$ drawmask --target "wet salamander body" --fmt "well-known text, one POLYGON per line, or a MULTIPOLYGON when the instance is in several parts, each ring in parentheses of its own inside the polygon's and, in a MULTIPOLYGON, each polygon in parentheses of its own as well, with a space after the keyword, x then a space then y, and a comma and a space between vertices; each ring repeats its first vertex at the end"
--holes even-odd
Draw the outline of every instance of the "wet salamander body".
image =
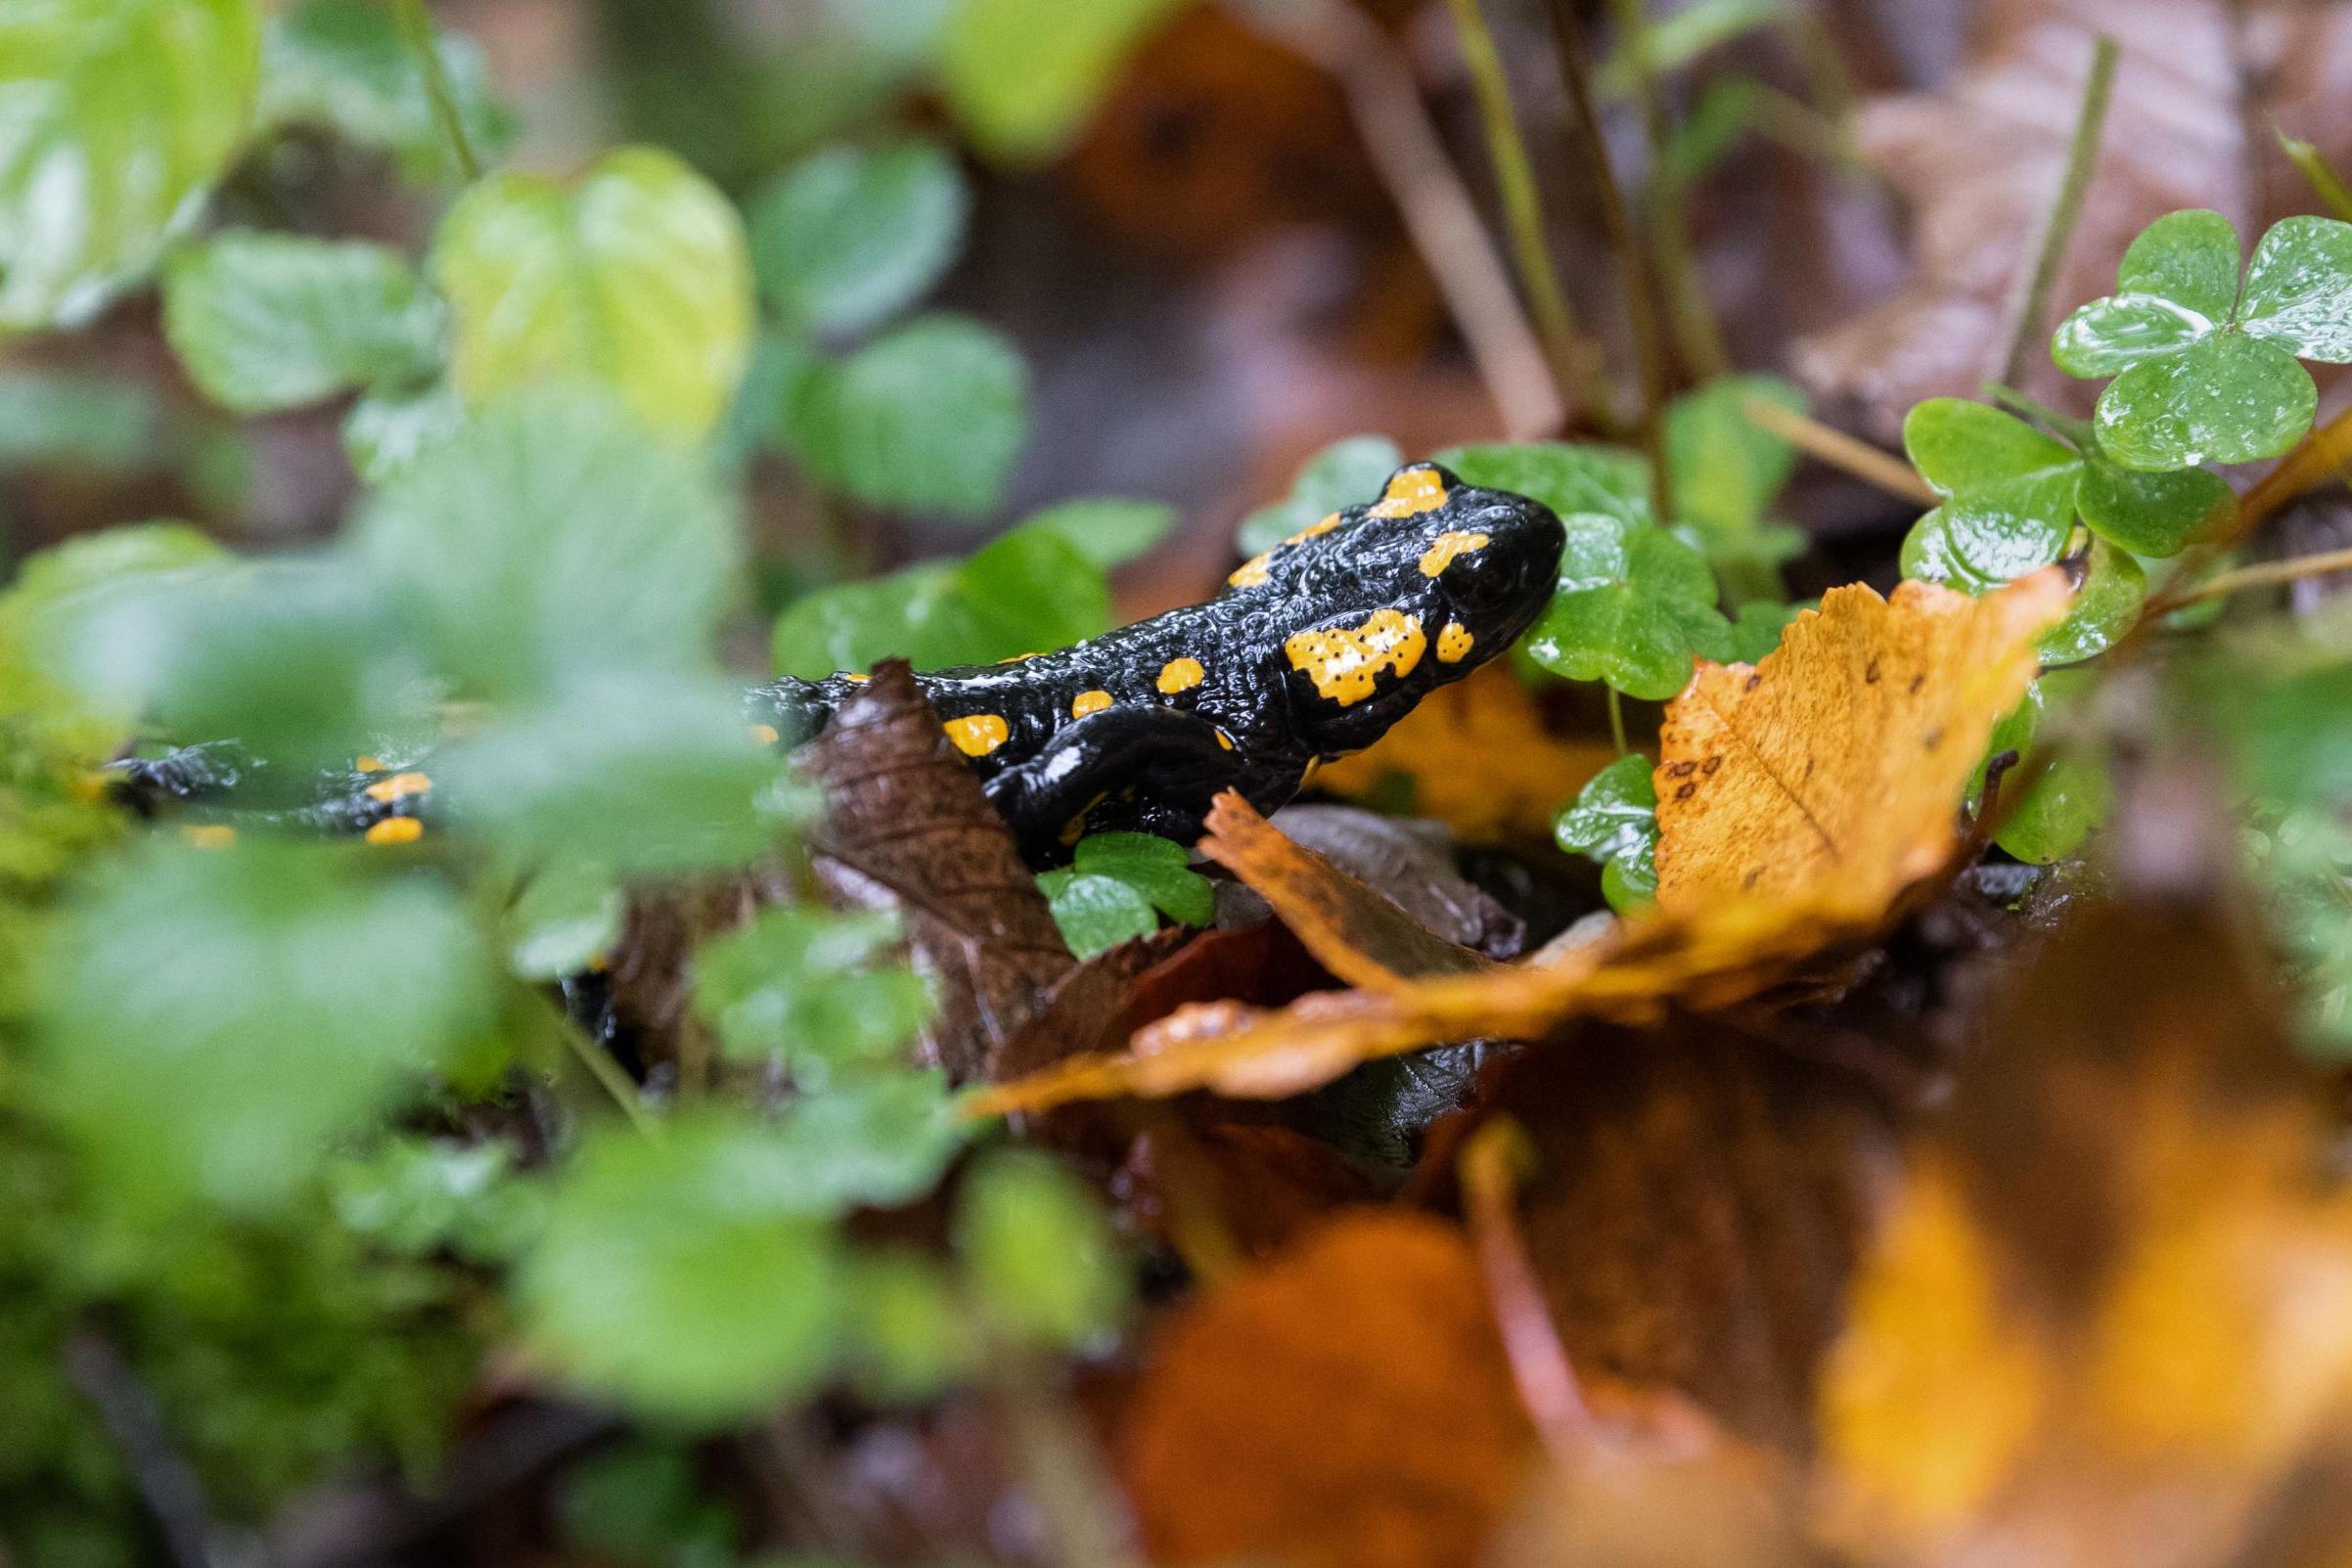
MULTIPOLYGON (((998 664, 928 671, 916 678, 1033 862, 1060 860, 1081 832, 1124 828, 1191 842, 1214 794, 1231 786, 1267 812, 1290 799, 1321 763, 1370 745, 1435 688, 1461 678, 1510 646, 1533 621, 1552 591, 1563 543, 1561 524, 1546 507, 1516 495, 1470 486, 1442 468, 1425 463, 1398 470, 1376 502, 1332 514, 1236 570, 1220 595, 1063 650, 998 664)), ((313 802, 288 811, 249 809, 265 770, 230 741, 116 766, 116 789, 148 810, 177 803, 212 813, 215 820, 409 842, 425 830, 432 783, 418 757, 390 765, 371 757, 297 793, 313 802)), ((822 681, 783 680, 750 693, 751 715, 791 745, 818 732, 864 677, 839 674, 822 681)))
MULTIPOLYGON (((1377 502, 1333 514, 1238 568, 1220 595, 1066 649, 999 664, 927 671, 918 682, 1033 860, 1054 859, 1082 832, 1131 829, 1190 841, 1215 792, 1232 786, 1267 812, 1291 798, 1321 763, 1368 746, 1427 694, 1507 649, 1532 622, 1551 594, 1563 542, 1561 524, 1546 507, 1514 494, 1469 486, 1441 467, 1425 463, 1398 470, 1377 502)), ((753 694, 788 742, 815 734, 863 678, 840 674, 822 681, 782 680, 753 694)))

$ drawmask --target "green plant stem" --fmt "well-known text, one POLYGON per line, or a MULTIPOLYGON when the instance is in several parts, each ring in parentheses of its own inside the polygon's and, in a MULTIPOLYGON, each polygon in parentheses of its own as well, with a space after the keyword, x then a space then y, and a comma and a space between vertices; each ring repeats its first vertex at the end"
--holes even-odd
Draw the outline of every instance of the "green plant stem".
POLYGON ((453 90, 436 41, 433 23, 423 0, 396 0, 396 14, 402 36, 416 59, 437 124, 464 178, 471 183, 484 172, 466 132, 453 90))
POLYGON ((1299 0, 1284 7, 1230 7, 1245 26, 1284 43, 1336 79, 1373 167, 1395 203, 1416 250, 1435 281, 1511 440, 1531 440, 1557 433, 1564 420, 1561 392, 1479 216, 1421 100, 1418 85, 1382 28, 1343 0, 1299 0))
POLYGON ((2074 419, 2011 386, 2000 384, 1987 384, 1982 390, 1993 402, 2064 437, 2080 450, 2092 440, 2092 427, 2088 422, 2074 419))
POLYGON ((1612 11, 1623 39, 1619 47, 1631 69, 1650 160, 1644 206, 1678 347, 1693 377, 1703 381, 1722 374, 1729 365, 1717 324, 1697 274, 1685 199, 1685 182, 1670 154, 1671 129, 1650 56, 1648 20, 1643 0, 1612 0, 1612 11))
POLYGON ((2352 192, 2319 149, 2309 141, 2291 136, 2274 122, 2272 128, 2282 150, 2305 176, 2321 199, 2339 219, 2352 221, 2352 192))
POLYGON ((2054 201, 2044 216, 2034 248, 2034 260, 2011 299, 2003 353, 1995 379, 2005 383, 2018 381, 2029 350, 2042 336, 2051 291, 2081 214, 2084 197, 2096 163, 2118 56, 2116 39, 2101 33, 2096 40, 2062 177, 2054 201))
POLYGON ((1562 386, 1591 423, 1606 433, 1616 433, 1617 421, 1598 345, 1580 334, 1558 275, 1525 143, 1519 130, 1506 73, 1478 0, 1449 0, 1465 60, 1480 109, 1484 134, 1518 272, 1536 327, 1562 386))
POLYGON ((1673 516, 1672 483, 1665 454, 1664 424, 1671 383, 1666 345, 1656 301, 1626 200, 1608 158, 1580 22, 1572 0, 1549 0, 1557 52, 1577 133, 1592 173, 1607 237, 1618 265, 1635 345, 1643 396, 1642 438, 1651 470, 1653 506, 1660 517, 1673 516))
POLYGON ((1612 686, 1606 686, 1606 703, 1612 738, 1617 754, 1621 757, 1630 753, 1630 749, 1623 712, 1621 694, 1612 686))

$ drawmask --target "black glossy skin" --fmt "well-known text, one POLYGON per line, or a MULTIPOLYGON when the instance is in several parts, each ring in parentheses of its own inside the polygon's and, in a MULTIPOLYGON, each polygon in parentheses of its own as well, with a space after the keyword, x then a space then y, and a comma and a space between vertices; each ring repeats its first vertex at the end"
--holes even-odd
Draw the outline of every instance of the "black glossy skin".
MULTIPOLYGON (((1216 792, 1235 787, 1265 812, 1295 795, 1315 766, 1372 744, 1432 690, 1465 676, 1518 639, 1551 596, 1564 540, 1560 520, 1544 506, 1517 495, 1467 486, 1445 469, 1424 464, 1398 470, 1380 501, 1343 511, 1240 569, 1220 595, 1066 649, 1001 664, 948 668, 917 677, 954 738, 962 721, 1002 721, 1001 741, 968 724, 962 745, 1032 860, 1054 860, 1082 832, 1129 829, 1191 841, 1216 792), (1393 649, 1368 675, 1348 676, 1344 652, 1312 636, 1368 627, 1393 649), (1183 686, 1181 665, 1163 689, 1163 671, 1187 658, 1199 664, 1198 684, 1183 686), (1090 713, 1072 711, 1083 694, 1108 694, 1108 703, 1090 713)), ((814 734, 856 688, 854 676, 780 681, 754 694, 788 741, 814 734)))
MULTIPOLYGON (((1462 678, 1512 645, 1533 621, 1552 592, 1564 540, 1560 522, 1546 507, 1517 495, 1469 486, 1440 467, 1424 464, 1398 470, 1379 501, 1336 513, 1238 570, 1220 595, 1066 649, 999 664, 942 669, 916 677, 952 735, 994 720, 985 739, 959 741, 1033 863, 1052 863, 1084 831, 1138 829, 1190 843, 1216 792, 1236 787, 1263 812, 1289 801, 1318 764, 1369 746, 1435 688, 1462 678), (1370 628, 1388 640, 1385 654, 1348 674, 1345 650, 1326 636, 1370 628), (1086 693, 1095 711, 1072 711, 1086 693)), ((294 794, 312 803, 282 811, 248 810, 263 773, 232 743, 213 743, 117 767, 116 789, 146 810, 177 803, 220 822, 375 835, 430 814, 430 778, 424 758, 365 759, 366 772, 326 774, 294 794)), ((856 688, 857 676, 837 675, 822 681, 782 680, 749 694, 750 708, 788 746, 814 735, 856 688)))

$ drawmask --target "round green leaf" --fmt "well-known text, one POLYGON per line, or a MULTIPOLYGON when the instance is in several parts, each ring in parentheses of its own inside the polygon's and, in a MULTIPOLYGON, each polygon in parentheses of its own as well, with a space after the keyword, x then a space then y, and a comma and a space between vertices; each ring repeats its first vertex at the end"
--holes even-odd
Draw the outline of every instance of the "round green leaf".
POLYGON ((2196 466, 2170 472, 2149 473, 2122 468, 2096 450, 2086 452, 2077 504, 2082 521, 2101 537, 2144 557, 2166 558, 2175 555, 2199 534, 2221 529, 2236 514, 2236 493, 2217 475, 2196 466))
MULTIPOLYGON (((1905 578, 1940 584, 1977 596, 2000 586, 2006 579, 1988 577, 1976 571, 1958 548, 1948 529, 1946 510, 1938 507, 1922 515, 1907 534, 1899 551, 1899 569, 1905 578)), ((2063 540, 2049 557, 2055 560, 2063 540)))
POLYGON ((1093 565, 1106 570, 1142 556, 1165 537, 1176 519, 1175 509, 1159 502, 1114 498, 1086 498, 1065 502, 1032 515, 1019 525, 1021 529, 1050 533, 1064 541, 1093 565))
MULTIPOLYGON (((1619 758, 1590 780, 1572 803, 1561 810, 1555 821, 1556 840, 1564 851, 1586 856, 1616 872, 1620 887, 1628 897, 1648 897, 1655 891, 1654 853, 1657 837, 1653 769, 1648 757, 1636 754, 1619 758)), ((1617 895, 1610 893, 1611 907, 1624 908, 1617 895)))
POLYGON ((708 668, 713 627, 730 583, 736 546, 733 518, 702 466, 603 400, 538 393, 494 403, 398 470, 366 507, 355 524, 355 542, 371 567, 420 619, 438 666, 475 695, 526 694, 551 690, 583 670, 604 667, 648 671, 708 668))
POLYGON ((67 911, 44 961, 30 969, 42 998, 38 1085, 44 1103, 89 1154, 106 1196, 131 1207, 168 1209, 196 1200, 249 1210, 288 1201, 329 1155, 333 1142, 382 1110, 487 1019, 491 993, 475 931, 446 894, 424 878, 365 875, 353 853, 306 845, 249 842, 227 850, 198 849, 161 837, 108 865, 67 911))
POLYGON ((2280 456, 2310 428, 2318 397, 2311 378, 2289 351, 2272 342, 2235 333, 2216 333, 2176 355, 2144 361, 2123 372, 2103 393, 2098 408, 2097 434, 2102 450, 2125 467, 2153 472, 2185 469, 2203 463, 2234 464, 2280 456))
POLYGON ((2262 238, 2249 264, 2239 318, 2246 334, 2278 343, 2300 358, 2332 363, 2352 362, 2352 223, 2302 214, 2283 219, 2262 238))
POLYGON ((353 388, 419 380, 438 370, 441 312, 403 256, 384 246, 249 232, 224 233, 175 258, 164 277, 164 324, 167 336, 197 384, 213 400, 238 413, 265 413, 311 404, 353 388))
POLYGON ((992 1327, 1017 1340, 1056 1349, 1075 1348, 1117 1322, 1129 1300, 1130 1285, 1110 1225, 1093 1191, 1064 1170, 1032 1152, 991 1152, 957 1194, 956 1242, 974 1295, 992 1327))
POLYGON ((580 973, 611 951, 621 937, 625 908, 623 893, 609 869, 578 861, 559 861, 540 871, 524 885, 506 915, 508 967, 520 978, 550 982, 580 973))
POLYGON ((1184 924, 1206 927, 1214 918, 1214 887, 1205 877, 1191 869, 1189 851, 1181 844, 1153 834, 1130 832, 1103 832, 1082 837, 1074 852, 1073 868, 1080 876, 1096 875, 1111 877, 1134 888, 1170 918, 1184 924))
POLYGON ((2071 449, 2001 410, 1960 399, 1937 397, 1914 406, 1903 426, 1906 449, 1924 479, 1948 500, 1941 510, 1944 540, 1966 572, 1987 580, 2005 581, 2058 559, 2073 521, 2082 462, 2071 449))
POLYGON ((1175 7, 1177 0, 965 0, 948 18, 940 40, 938 67, 948 103, 977 145, 996 157, 1039 160, 1062 149, 1108 88, 1127 53, 1153 25, 1175 7))
POLYGON ((773 666, 781 674, 815 680, 841 671, 864 673, 884 657, 906 656, 921 670, 976 660, 983 636, 971 620, 956 590, 953 568, 936 563, 924 563, 885 577, 828 586, 803 595, 788 605, 775 624, 771 644, 773 666))
POLYGON ((2070 750, 2060 754, 2040 776, 1994 835, 1994 843, 2013 857, 2028 864, 2048 865, 2072 854, 2110 814, 2113 798, 2112 778, 2104 756, 2070 750))
POLYGON ((921 978, 891 957, 899 936, 897 921, 889 916, 782 907, 765 911, 752 922, 701 946, 692 963, 695 1010, 713 1025, 726 1054, 742 1061, 776 1055, 792 1064, 797 1076, 817 1081, 841 1068, 885 1061, 918 1033, 930 1013, 930 1000, 921 978))
POLYGON ((647 674, 605 674, 582 679, 557 700, 503 720, 454 745, 434 763, 435 798, 454 822, 527 859, 583 858, 628 872, 659 874, 741 865, 770 848, 775 831, 758 799, 778 778, 779 762, 751 739, 738 693, 720 681, 647 674))
POLYGON ((1544 442, 1458 446, 1434 454, 1432 460, 1449 468, 1470 484, 1514 492, 1541 502, 1564 519, 1574 514, 1597 514, 1630 525, 1654 522, 1648 466, 1641 454, 1618 447, 1590 444, 1544 442))
POLYGON ((829 487, 875 506, 972 515, 993 508, 1025 433, 1029 411, 1027 371, 1015 348, 993 329, 960 318, 938 316, 920 319, 875 341, 841 363, 813 367, 794 386, 787 404, 785 434, 793 453, 829 487))
POLYGON ((653 426, 697 439, 710 431, 729 405, 748 362, 754 318, 747 245, 733 205, 707 181, 666 152, 637 147, 611 154, 571 185, 520 174, 499 174, 475 185, 448 213, 436 235, 430 265, 454 313, 454 382, 472 400, 542 381, 590 382, 610 388, 653 426))
POLYGON ((1082 874, 1067 869, 1041 874, 1039 881, 1059 929, 1074 955, 1084 960, 1129 940, 1151 935, 1158 929, 1159 915, 1146 894, 1127 882, 1101 874, 1082 874))
POLYGON ((2216 324, 2155 295, 2137 294, 2110 297, 2086 304, 2070 314, 2055 332, 2051 347, 2053 362, 2067 374, 2081 379, 2115 375, 2144 360, 2177 353, 2208 335, 2216 324))
POLYGON ((1713 606, 1715 585, 1705 561, 1690 547, 1659 527, 1627 527, 1610 517, 1587 515, 1563 518, 1567 538, 1558 592, 1528 636, 1527 648, 1540 664, 1572 680, 1602 680, 1630 695, 1658 701, 1673 696, 1689 682, 1695 655, 1721 639, 1728 653, 1728 624, 1713 606))
POLYGON ((523 1338, 550 1366, 576 1383, 649 1416, 700 1426, 743 1418, 814 1385, 831 1362, 839 1246, 828 1223, 779 1206, 768 1177, 776 1131, 711 1114, 671 1124, 656 1139, 615 1127, 593 1134, 565 1170, 547 1232, 522 1262, 516 1288, 523 1338))
POLYGON ((916 301, 939 280, 961 247, 971 205, 970 192, 951 153, 933 141, 911 140, 877 148, 836 147, 821 151, 779 176, 749 206, 753 259, 763 291, 787 320, 820 332, 851 333, 865 329, 916 301))
POLYGON ((2145 572, 2135 556, 2098 539, 2090 550, 2085 576, 2063 620, 2041 638, 2038 646, 2044 665, 2058 666, 2090 658, 2109 647, 2136 622, 2146 596, 2145 572))
POLYGON ((50 0, 7 7, 0 20, 0 327, 30 329, 84 320, 155 263, 171 233, 193 216, 196 197, 222 172, 248 127, 259 68, 261 22, 254 0, 50 0))
POLYGON ((1067 646, 1108 631, 1112 618, 1108 591, 1104 572, 1057 531, 1029 526, 1012 530, 978 551, 957 570, 955 585, 969 622, 982 639, 968 657, 974 662, 1007 658, 1067 646))
POLYGON ((2188 209, 2162 215, 2142 231, 2127 248, 2119 264, 2117 295, 2145 294, 2168 300, 2217 326, 2230 319, 2239 295, 2241 249, 2239 235, 2228 218, 2211 210, 2188 209))

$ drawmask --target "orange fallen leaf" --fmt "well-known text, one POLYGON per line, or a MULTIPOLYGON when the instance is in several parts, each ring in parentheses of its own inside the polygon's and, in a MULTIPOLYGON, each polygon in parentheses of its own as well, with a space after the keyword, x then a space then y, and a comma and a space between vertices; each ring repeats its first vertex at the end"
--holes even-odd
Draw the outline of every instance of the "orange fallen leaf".
POLYGON ((1956 804, 1998 721, 2021 699, 2038 667, 2033 639, 2062 616, 2070 593, 2060 572, 2053 567, 1980 600, 1926 583, 1905 582, 1888 601, 1861 584, 1834 589, 1787 629, 1778 648, 1755 666, 1704 664, 1667 708, 1654 783, 1658 801, 1657 901, 1668 912, 1696 910, 1730 894, 1792 902, 1828 898, 1851 908, 1885 907, 1906 887, 1935 874, 1952 854, 1956 804))
POLYGON ((1832 1354, 1822 1389, 1824 1530, 1862 1562, 2060 1561, 2092 1567, 2289 1561, 2248 1544, 2345 1539, 2352 1507, 2339 1480, 2352 1471, 2352 1192, 2342 1180, 2319 1078, 2291 1058, 2264 970, 2205 910, 2105 905, 2077 916, 2067 935, 2006 993, 1937 1140, 1917 1154, 1892 1222, 1857 1285, 1851 1329, 1832 1354))
POLYGON ((977 1117, 1117 1095, 1165 1096, 1206 1087, 1235 1098, 1281 1098, 1322 1086, 1364 1060, 1473 1038, 1538 1039, 1578 1018, 1648 1026, 1672 1009, 1704 1013, 1750 1002, 1789 980, 1868 950, 1895 915, 1944 869, 1960 843, 1958 805, 1995 722, 2019 698, 2034 672, 2033 640, 2062 613, 2068 594, 2062 574, 2051 569, 1977 601, 1927 585, 1905 585, 1890 602, 1862 587, 1834 591, 1786 634, 1782 649, 1754 668, 1704 666, 1669 711, 1669 739, 1658 777, 1662 796, 1698 782, 1661 820, 1660 868, 1679 861, 1675 898, 1619 923, 1603 939, 1554 959, 1306 997, 1276 1011, 1224 1003, 1187 1008, 1138 1032, 1127 1054, 1086 1056, 972 1098, 967 1112, 977 1117), (1816 778, 1850 794, 1832 798, 1803 777, 1801 721, 1821 725, 1816 778), (1772 770, 1794 759, 1795 790, 1774 786, 1772 770), (1743 887, 1750 865, 1769 869, 1769 890, 1743 887), (1753 745, 1755 758, 1731 759, 1732 748, 1753 745))
POLYGON ((1532 1426, 1518 1402, 1473 1253, 1453 1226, 1406 1212, 1365 1210, 1333 1221, 1277 1259, 1206 1293, 1157 1336, 1125 1423, 1122 1469, 1152 1559, 1170 1567, 1250 1560, 1300 1568, 1473 1568, 1525 1489, 1540 1458, 1532 1426))
POLYGON ((1401 777, 1411 784, 1411 812, 1444 822, 1466 842, 1512 838, 1549 840, 1554 815, 1593 776, 1616 757, 1613 748, 1602 740, 1582 743, 1558 739, 1547 730, 1536 696, 1505 661, 1499 659, 1467 680, 1432 692, 1374 746, 1323 768, 1314 778, 1317 787, 1353 800, 1377 793, 1401 777))

